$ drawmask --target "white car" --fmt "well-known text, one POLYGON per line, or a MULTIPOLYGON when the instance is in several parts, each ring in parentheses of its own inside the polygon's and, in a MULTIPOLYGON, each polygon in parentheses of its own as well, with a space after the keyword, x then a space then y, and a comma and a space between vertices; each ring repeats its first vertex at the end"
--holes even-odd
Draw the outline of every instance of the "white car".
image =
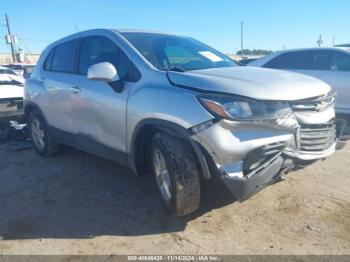
POLYGON ((23 106, 24 84, 24 79, 16 74, 10 69, 4 67, 0 67, 0 122, 4 122, 10 120, 16 119, 23 114, 23 106))
POLYGON ((26 66, 24 63, 11 63, 13 64, 8 64, 4 65, 5 67, 10 69, 14 71, 17 75, 22 76, 23 76, 24 71, 26 66))
POLYGON ((22 84, 24 84, 25 79, 24 78, 24 77, 20 75, 13 70, 9 68, 2 66, 0 66, 0 81, 9 81, 13 80, 18 82, 22 84))
POLYGON ((254 66, 268 68, 288 70, 312 76, 320 79, 332 86, 333 90, 337 92, 337 101, 335 107, 337 113, 342 114, 350 115, 350 51, 343 48, 310 48, 308 49, 302 49, 288 50, 276 52, 251 63, 247 66, 254 66))

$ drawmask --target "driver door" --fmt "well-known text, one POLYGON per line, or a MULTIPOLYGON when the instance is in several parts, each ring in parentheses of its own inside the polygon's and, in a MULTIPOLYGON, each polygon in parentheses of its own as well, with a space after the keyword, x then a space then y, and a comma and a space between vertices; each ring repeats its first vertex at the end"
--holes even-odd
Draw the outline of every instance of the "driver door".
POLYGON ((126 113, 128 94, 133 84, 125 79, 128 69, 126 63, 123 63, 123 54, 116 44, 107 37, 98 35, 83 37, 81 41, 78 65, 78 74, 75 80, 74 91, 71 97, 72 112, 72 116, 75 120, 80 146, 88 150, 108 158, 114 159, 118 152, 126 153, 126 113), (89 80, 87 77, 87 71, 90 66, 102 62, 108 62, 112 64, 116 67, 120 78, 125 80, 118 83, 108 83, 104 81, 89 80), (120 88, 115 88, 118 84, 120 88))

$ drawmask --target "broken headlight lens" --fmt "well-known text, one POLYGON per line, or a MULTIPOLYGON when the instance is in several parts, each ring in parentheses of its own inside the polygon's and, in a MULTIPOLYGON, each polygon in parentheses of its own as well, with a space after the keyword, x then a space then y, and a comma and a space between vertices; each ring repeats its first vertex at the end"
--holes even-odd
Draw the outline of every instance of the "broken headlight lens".
POLYGON ((291 115, 292 111, 290 106, 288 102, 272 101, 259 101, 243 97, 235 96, 206 94, 198 96, 198 98, 201 103, 208 111, 212 113, 216 116, 227 119, 239 121, 245 120, 250 121, 274 121, 278 119, 285 118, 291 115))

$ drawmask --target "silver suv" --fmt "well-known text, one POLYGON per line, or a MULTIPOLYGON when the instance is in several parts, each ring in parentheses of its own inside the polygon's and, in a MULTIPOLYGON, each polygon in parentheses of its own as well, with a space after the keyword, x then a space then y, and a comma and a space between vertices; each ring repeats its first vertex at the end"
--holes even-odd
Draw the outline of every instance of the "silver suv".
POLYGON ((291 169, 331 155, 335 149, 335 132, 334 96, 329 85, 319 80, 294 73, 267 69, 239 67, 233 60, 210 47, 191 38, 161 33, 125 30, 91 30, 69 36, 52 44, 44 50, 36 67, 25 86, 25 114, 28 120, 34 145, 39 155, 52 156, 58 152, 62 143, 118 162, 132 168, 138 174, 153 172, 162 201, 173 215, 180 216, 188 214, 198 209, 201 192, 201 180, 209 180, 218 177, 225 183, 237 200, 242 201, 277 180, 291 169))

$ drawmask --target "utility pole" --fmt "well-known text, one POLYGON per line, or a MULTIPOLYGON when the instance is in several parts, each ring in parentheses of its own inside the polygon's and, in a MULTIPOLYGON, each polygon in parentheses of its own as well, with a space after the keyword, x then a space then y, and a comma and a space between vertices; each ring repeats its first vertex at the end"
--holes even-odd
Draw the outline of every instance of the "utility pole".
POLYGON ((16 61, 15 53, 14 50, 13 41, 14 39, 11 33, 9 22, 7 14, 5 14, 6 24, 6 26, 7 28, 10 41, 12 55, 13 63, 17 62, 16 61))
POLYGON ((243 60, 243 29, 244 23, 242 20, 241 25, 241 57, 243 60))
POLYGON ((318 46, 321 47, 323 43, 322 36, 323 35, 320 35, 318 40, 317 41, 318 46))

